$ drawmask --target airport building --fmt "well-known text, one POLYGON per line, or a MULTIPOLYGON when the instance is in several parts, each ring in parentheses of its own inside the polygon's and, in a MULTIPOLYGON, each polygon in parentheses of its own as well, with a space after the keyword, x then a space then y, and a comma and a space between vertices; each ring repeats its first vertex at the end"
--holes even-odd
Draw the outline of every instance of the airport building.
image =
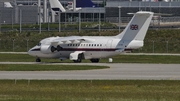
MULTIPOLYGON (((107 5, 104 7, 85 7, 79 10, 74 12, 70 10, 68 10, 65 12, 61 12, 61 16, 59 13, 55 12, 52 11, 49 2, 47 2, 46 14, 44 16, 44 10, 43 6, 44 4, 44 0, 41 0, 41 6, 39 10, 38 4, 38 0, 1 0, 0 3, 0 20, 1 24, 9 24, 20 23, 26 24, 31 23, 36 24, 40 22, 40 21, 45 23, 50 22, 55 23, 53 22, 58 22, 60 16, 61 20, 61 22, 77 22, 80 15, 81 21, 85 22, 90 21, 98 21, 100 17, 101 22, 102 21, 114 22, 117 23, 118 21, 119 14, 121 14, 122 20, 122 22, 128 22, 132 15, 128 15, 127 13, 133 13, 141 10, 150 11, 157 13, 172 14, 174 18, 175 17, 179 17, 180 15, 179 8, 180 10, 180 4, 179 0, 150 0, 128 0, 130 1, 124 0, 92 0, 94 3, 100 6, 101 6, 105 4, 107 5), (5 2, 10 2, 10 4, 14 7, 7 7, 5 6, 5 2)), ((68 3, 68 2, 72 2, 72 0, 60 0, 65 9, 68 3)))

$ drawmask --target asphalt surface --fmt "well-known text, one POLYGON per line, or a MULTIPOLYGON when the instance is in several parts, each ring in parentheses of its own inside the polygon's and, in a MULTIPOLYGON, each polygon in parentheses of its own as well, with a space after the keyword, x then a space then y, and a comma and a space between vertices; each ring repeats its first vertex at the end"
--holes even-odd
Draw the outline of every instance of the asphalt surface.
MULTIPOLYGON (((180 80, 180 64, 141 64, 121 63, 96 63, 98 64, 90 63, 78 63, 80 64, 74 63, 41 63, 39 64, 56 65, 95 65, 106 66, 110 66, 110 68, 109 69, 89 70, 85 70, 65 71, 0 71, 0 79, 25 79, 32 80, 36 79, 41 80, 180 80)), ((36 64, 38 63, 30 62, 0 62, 0 64, 36 64)))

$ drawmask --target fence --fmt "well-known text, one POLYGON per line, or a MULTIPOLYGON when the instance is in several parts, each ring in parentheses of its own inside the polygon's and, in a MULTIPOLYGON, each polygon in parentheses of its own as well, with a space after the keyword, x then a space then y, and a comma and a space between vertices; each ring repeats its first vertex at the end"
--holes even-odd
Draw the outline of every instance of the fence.
POLYGON ((137 50, 135 50, 135 52, 144 53, 180 53, 179 51, 180 49, 180 42, 178 41, 172 41, 174 40, 170 41, 156 41, 158 40, 154 41, 156 40, 152 40, 150 41, 145 41, 144 43, 144 47, 141 48, 137 50))

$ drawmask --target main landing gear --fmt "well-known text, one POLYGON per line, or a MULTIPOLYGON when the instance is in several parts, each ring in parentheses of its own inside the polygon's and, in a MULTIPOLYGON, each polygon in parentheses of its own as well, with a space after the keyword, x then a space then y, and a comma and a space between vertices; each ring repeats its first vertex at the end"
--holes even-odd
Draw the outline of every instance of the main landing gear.
POLYGON ((99 61, 99 59, 91 59, 89 60, 93 63, 98 63, 99 61))
POLYGON ((83 61, 80 59, 76 59, 78 60, 73 60, 75 64, 76 63, 81 63, 83 61))
POLYGON ((81 63, 82 61, 83 58, 84 60, 84 54, 82 53, 78 55, 78 59, 77 60, 73 60, 75 64, 76 63, 81 63))
POLYGON ((40 58, 36 58, 36 62, 41 62, 41 59, 40 58))

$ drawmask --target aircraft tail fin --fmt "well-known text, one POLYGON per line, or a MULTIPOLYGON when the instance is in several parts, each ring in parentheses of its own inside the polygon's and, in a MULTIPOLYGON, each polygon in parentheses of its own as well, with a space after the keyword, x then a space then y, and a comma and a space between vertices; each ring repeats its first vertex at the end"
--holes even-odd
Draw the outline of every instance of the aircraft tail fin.
POLYGON ((51 8, 53 11, 58 11, 65 12, 66 11, 60 2, 61 1, 55 0, 49 0, 51 8))
POLYGON ((13 8, 13 7, 10 2, 4 2, 4 7, 7 8, 13 8))
POLYGON ((81 8, 86 7, 97 7, 96 3, 95 5, 91 0, 76 0, 76 7, 83 7, 81 8))
POLYGON ((142 11, 138 11, 140 12, 135 13, 133 17, 129 23, 123 31, 123 32, 116 36, 116 37, 120 38, 125 41, 138 40, 143 41, 149 26, 154 13, 152 12, 142 11))

